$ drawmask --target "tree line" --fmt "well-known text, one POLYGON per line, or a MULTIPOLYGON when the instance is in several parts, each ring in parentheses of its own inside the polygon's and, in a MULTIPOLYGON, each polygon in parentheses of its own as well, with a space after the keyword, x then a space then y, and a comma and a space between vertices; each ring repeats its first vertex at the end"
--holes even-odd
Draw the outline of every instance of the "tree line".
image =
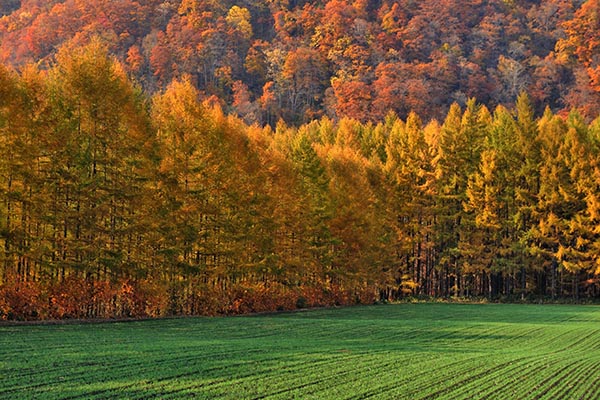
POLYGON ((281 120, 274 126, 249 125, 237 117, 225 114, 217 104, 200 101, 200 94, 188 78, 175 80, 163 91, 148 97, 128 76, 124 68, 98 40, 85 47, 62 49, 49 69, 0 67, 0 319, 69 318, 213 314, 284 309, 321 305, 365 303, 416 296, 504 299, 598 298, 600 265, 600 118, 589 124, 576 110, 557 116, 548 109, 537 118, 528 95, 520 94, 513 110, 499 105, 493 112, 472 99, 464 107, 453 104, 442 122, 425 123, 413 112, 404 120, 391 112, 379 123, 324 117, 294 128, 281 120))

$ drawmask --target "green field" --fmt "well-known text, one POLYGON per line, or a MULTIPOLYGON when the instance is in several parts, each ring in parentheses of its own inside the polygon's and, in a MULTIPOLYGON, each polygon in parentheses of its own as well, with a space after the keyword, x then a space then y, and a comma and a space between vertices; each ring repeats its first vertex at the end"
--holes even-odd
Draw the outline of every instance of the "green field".
POLYGON ((399 304, 309 311, 268 315, 221 318, 192 318, 92 324, 0 326, 0 398, 20 399, 25 398, 207 398, 254 399, 259 398, 370 399, 419 398, 474 399, 599 399, 600 393, 600 306, 460 304, 399 304))

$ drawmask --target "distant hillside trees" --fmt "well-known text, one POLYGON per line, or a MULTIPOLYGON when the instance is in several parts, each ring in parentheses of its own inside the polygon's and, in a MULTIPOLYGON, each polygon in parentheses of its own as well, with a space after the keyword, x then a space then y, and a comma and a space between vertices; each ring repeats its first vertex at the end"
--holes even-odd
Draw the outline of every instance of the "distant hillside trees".
POLYGON ((491 111, 499 105, 512 108, 519 92, 527 92, 537 115, 548 105, 553 113, 565 114, 575 107, 589 121, 600 113, 599 70, 597 59, 599 2, 594 0, 507 1, 499 0, 354 1, 344 0, 312 1, 241 1, 179 0, 161 1, 24 0, 2 2, 0 13, 0 61, 16 67, 37 62, 44 68, 54 63, 58 49, 64 45, 79 47, 99 36, 123 64, 123 68, 149 93, 157 93, 167 88, 173 79, 188 79, 204 99, 216 100, 229 112, 234 112, 247 121, 275 126, 279 119, 296 126, 324 116, 336 120, 348 117, 364 122, 379 122, 391 109, 403 120, 414 110, 426 123, 432 119, 443 120, 454 102, 465 108, 469 98, 476 98, 491 111))

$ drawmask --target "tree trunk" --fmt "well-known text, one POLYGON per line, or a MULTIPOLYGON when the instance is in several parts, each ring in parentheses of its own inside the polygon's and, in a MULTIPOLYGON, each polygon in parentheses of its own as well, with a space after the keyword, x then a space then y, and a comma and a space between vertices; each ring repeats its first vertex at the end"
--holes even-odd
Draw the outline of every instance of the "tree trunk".
POLYGON ((521 269, 521 299, 524 300, 526 296, 526 271, 524 265, 521 269))
POLYGON ((556 259, 553 259, 551 269, 552 267, 551 276, 551 295, 552 299, 556 299, 556 291, 557 275, 558 263, 556 259))

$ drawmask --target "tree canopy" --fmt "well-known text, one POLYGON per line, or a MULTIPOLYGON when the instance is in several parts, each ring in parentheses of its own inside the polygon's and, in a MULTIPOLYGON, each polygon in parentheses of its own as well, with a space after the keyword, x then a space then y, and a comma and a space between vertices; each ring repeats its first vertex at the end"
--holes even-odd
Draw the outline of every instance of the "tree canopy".
MULTIPOLYGON (((100 39, 82 47, 64 47, 47 67, 0 68, 0 318, 64 318, 233 313, 333 304, 347 304, 413 296, 479 296, 489 298, 599 297, 600 233, 597 227, 600 216, 600 119, 590 122, 578 110, 556 114, 549 108, 537 115, 531 98, 522 92, 511 109, 500 105, 492 111, 474 99, 451 106, 442 122, 425 122, 413 111, 405 119, 390 111, 378 123, 347 117, 336 120, 323 117, 296 127, 281 120, 273 127, 256 125, 223 111, 218 102, 205 100, 189 75, 173 81, 163 90, 148 96, 127 75, 127 66, 112 55, 100 39)), ((297 50, 299 60, 283 62, 296 95, 306 96, 303 74, 313 57, 297 50)), ((244 10, 228 14, 233 25, 244 22, 244 10)))
POLYGON ((173 79, 188 79, 204 99, 217 99, 228 112, 235 112, 248 122, 275 125, 280 118, 296 126, 324 116, 334 119, 349 117, 365 122, 379 122, 391 109, 404 120, 412 110, 425 121, 443 120, 453 102, 465 107, 469 98, 476 98, 491 111, 499 105, 512 108, 520 92, 526 91, 537 114, 549 106, 553 113, 564 114, 577 107, 588 121, 600 113, 600 76, 597 56, 599 45, 598 17, 600 6, 597 0, 508 1, 504 0, 433 1, 351 0, 300 1, 126 0, 23 0, 2 2, 0 9, 0 61, 16 67, 37 62, 46 67, 54 63, 58 48, 81 46, 100 36, 125 69, 148 92, 157 93, 167 88, 173 79))

